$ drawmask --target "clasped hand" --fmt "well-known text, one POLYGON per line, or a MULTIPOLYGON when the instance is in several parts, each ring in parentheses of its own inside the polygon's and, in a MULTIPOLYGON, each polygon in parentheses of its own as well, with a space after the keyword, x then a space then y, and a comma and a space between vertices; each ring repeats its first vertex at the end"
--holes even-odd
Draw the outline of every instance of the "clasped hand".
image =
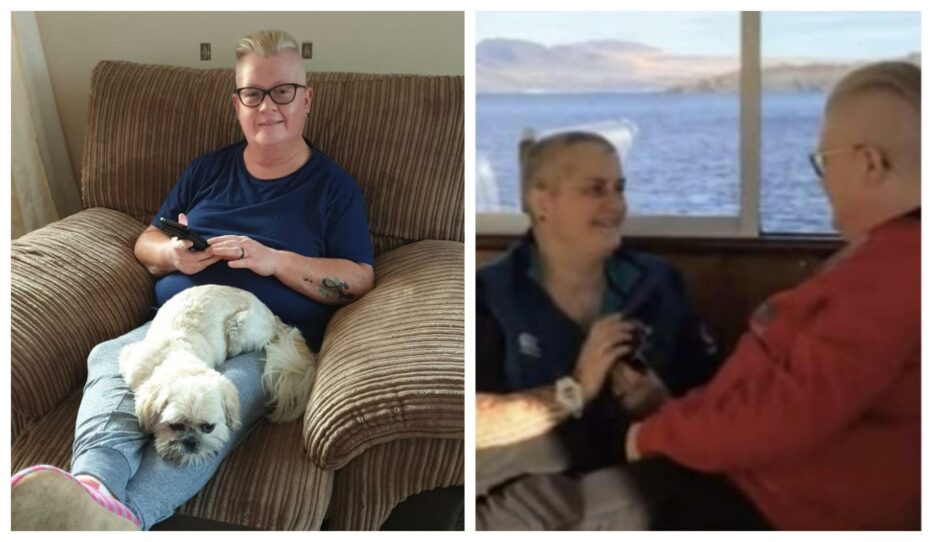
MULTIPOLYGON (((248 269, 261 276, 272 276, 277 270, 278 251, 246 236, 225 235, 207 239, 209 246, 205 251, 190 251, 193 242, 173 237, 169 246, 170 261, 176 269, 187 275, 195 274, 220 261, 227 261, 230 268, 248 269)), ((187 217, 180 212, 178 219, 179 224, 188 225, 187 217)))
POLYGON ((612 393, 624 409, 634 417, 643 417, 657 408, 668 396, 666 389, 651 371, 641 372, 634 369, 622 361, 632 354, 634 334, 638 332, 636 324, 625 319, 618 313, 601 318, 593 324, 583 345, 574 372, 574 376, 581 386, 585 401, 594 400, 608 382, 612 393))

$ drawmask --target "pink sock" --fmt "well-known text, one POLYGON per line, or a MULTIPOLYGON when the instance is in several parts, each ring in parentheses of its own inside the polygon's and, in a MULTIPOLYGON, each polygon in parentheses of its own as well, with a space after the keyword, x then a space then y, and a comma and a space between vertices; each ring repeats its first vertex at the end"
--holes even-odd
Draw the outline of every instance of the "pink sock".
POLYGON ((114 499, 113 495, 100 481, 89 475, 75 475, 75 478, 82 484, 98 492, 107 497, 114 499))

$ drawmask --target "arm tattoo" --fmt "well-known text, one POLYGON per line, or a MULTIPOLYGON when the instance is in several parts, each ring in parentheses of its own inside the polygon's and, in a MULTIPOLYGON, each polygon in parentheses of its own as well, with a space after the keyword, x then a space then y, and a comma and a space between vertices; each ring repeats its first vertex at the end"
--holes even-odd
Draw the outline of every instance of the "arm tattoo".
MULTIPOLYGON (((326 298, 332 300, 336 299, 345 300, 354 298, 354 295, 350 294, 345 291, 349 288, 348 284, 339 278, 324 278, 319 289, 319 293, 326 298)), ((311 282, 313 281, 304 276, 304 282, 311 282)))

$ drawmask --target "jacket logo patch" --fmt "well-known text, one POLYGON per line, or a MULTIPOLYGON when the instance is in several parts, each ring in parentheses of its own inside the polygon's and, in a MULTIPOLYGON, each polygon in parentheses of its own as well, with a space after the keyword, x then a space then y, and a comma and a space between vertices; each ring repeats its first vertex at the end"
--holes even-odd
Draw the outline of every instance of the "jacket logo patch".
POLYGON ((534 357, 541 357, 541 353, 537 338, 532 334, 523 332, 518 337, 518 341, 519 349, 523 355, 534 357))

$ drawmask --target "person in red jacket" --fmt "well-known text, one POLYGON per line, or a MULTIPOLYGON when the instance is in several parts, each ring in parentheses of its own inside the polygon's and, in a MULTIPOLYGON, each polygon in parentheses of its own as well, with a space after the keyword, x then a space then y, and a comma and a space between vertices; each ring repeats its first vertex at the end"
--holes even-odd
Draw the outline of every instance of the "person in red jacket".
POLYGON ((702 476, 721 475, 775 529, 920 529, 921 498, 921 388, 920 67, 905 63, 884 61, 851 72, 834 87, 828 99, 817 151, 811 157, 833 210, 834 223, 848 243, 816 276, 791 290, 773 296, 753 314, 747 331, 713 380, 678 399, 667 401, 656 413, 630 428, 626 440, 627 458, 637 464, 665 459, 702 476))

